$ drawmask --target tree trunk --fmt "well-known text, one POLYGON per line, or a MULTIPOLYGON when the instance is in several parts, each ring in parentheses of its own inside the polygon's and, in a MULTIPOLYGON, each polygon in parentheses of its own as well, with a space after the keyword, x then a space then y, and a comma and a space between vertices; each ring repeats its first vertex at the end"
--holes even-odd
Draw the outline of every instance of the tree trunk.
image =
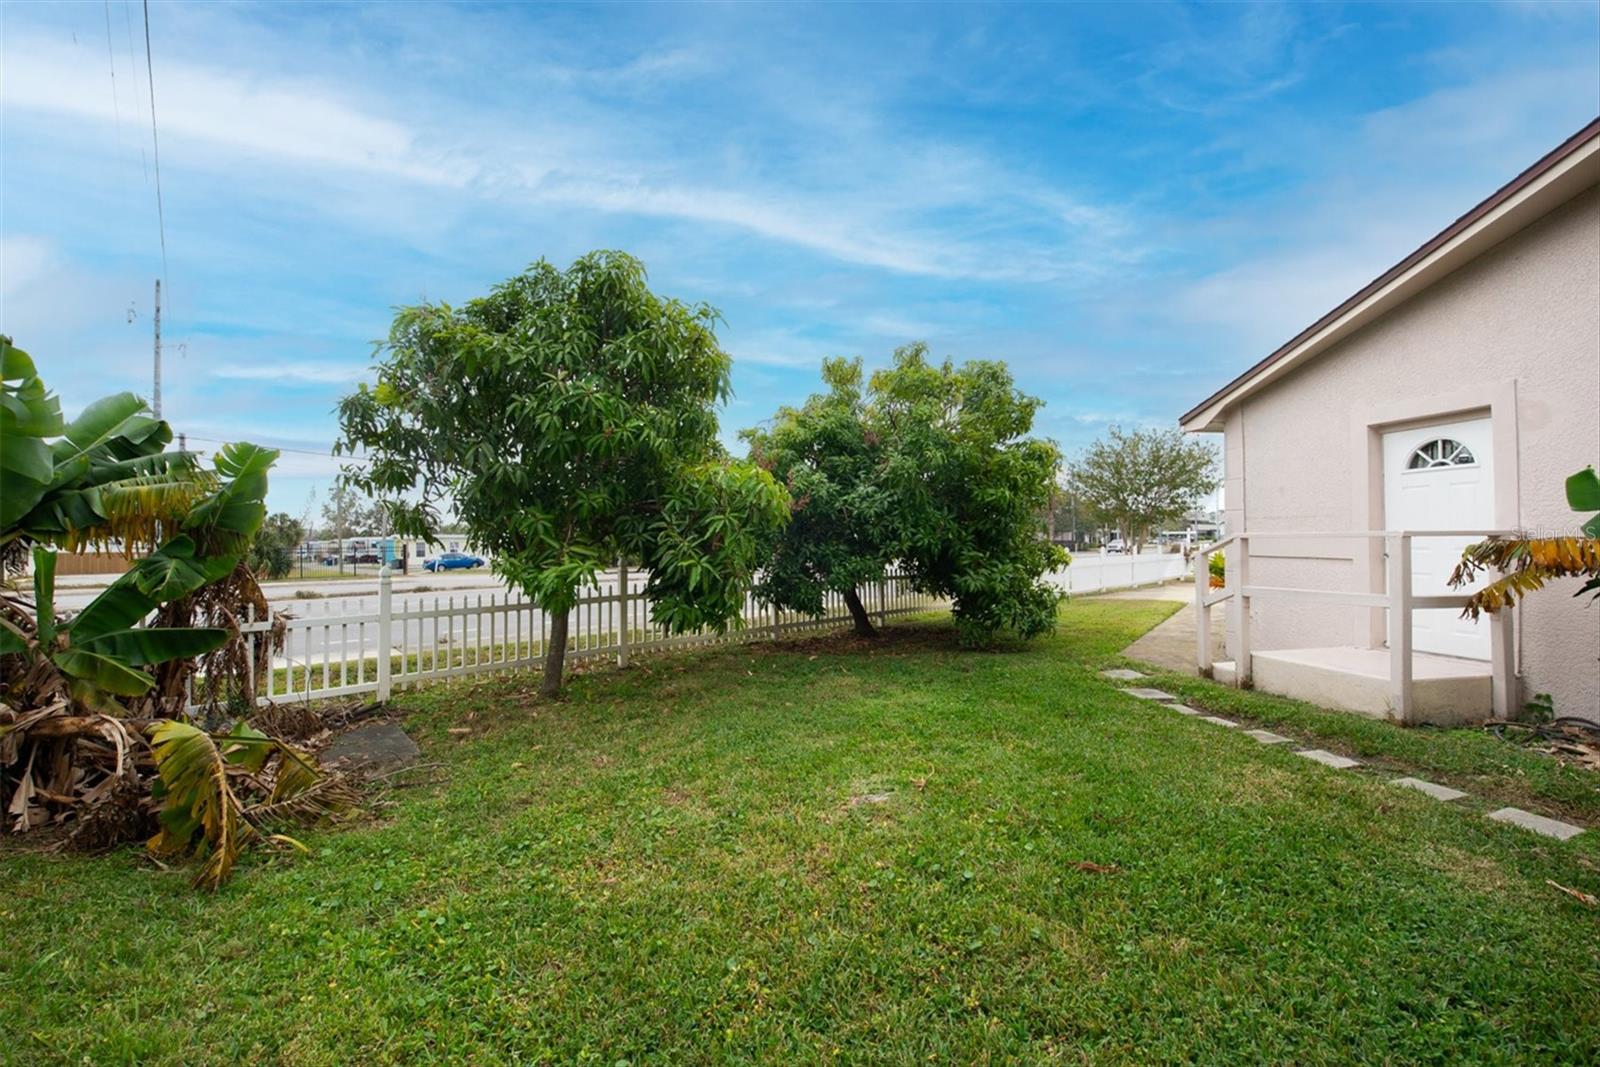
POLYGON ((844 599, 854 622, 854 631, 858 636, 871 637, 877 636, 877 632, 855 588, 853 587, 844 592, 844 599))
POLYGON ((540 693, 543 698, 553 699, 561 695, 564 665, 568 639, 569 611, 558 613, 547 613, 551 623, 549 642, 546 647, 540 693))

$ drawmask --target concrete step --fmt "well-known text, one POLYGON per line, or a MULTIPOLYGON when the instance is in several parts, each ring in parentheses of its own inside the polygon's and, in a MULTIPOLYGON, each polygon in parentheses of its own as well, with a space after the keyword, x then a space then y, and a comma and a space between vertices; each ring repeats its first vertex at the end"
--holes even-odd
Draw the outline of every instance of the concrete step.
MULTIPOLYGON (((1389 691, 1389 651, 1348 647, 1329 647, 1263 651, 1251 653, 1253 684, 1258 689, 1328 707, 1346 709, 1382 719, 1395 718, 1389 691)), ((1452 725, 1479 721, 1492 715, 1493 690, 1490 663, 1415 652, 1413 659, 1413 723, 1452 725)), ((1213 678, 1225 684, 1234 684, 1237 671, 1234 661, 1214 663, 1213 678)))

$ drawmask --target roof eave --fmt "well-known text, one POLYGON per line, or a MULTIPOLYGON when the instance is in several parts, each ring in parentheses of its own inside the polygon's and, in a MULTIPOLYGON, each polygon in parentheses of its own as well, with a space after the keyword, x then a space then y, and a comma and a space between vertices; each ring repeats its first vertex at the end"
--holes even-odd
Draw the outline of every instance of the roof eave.
POLYGON ((1321 319, 1180 418, 1179 424, 1187 432, 1221 432, 1227 409, 1467 263, 1600 180, 1600 121, 1599 117, 1321 319))

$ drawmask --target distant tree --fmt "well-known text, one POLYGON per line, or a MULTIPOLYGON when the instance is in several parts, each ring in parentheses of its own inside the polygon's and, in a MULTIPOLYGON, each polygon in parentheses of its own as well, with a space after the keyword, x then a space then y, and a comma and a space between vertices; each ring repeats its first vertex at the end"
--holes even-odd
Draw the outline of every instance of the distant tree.
POLYGON ((1043 519, 1048 539, 1055 542, 1071 541, 1075 546, 1094 536, 1100 519, 1085 502, 1070 480, 1070 472, 1062 469, 1053 480, 1050 496, 1043 519))
POLYGON ((319 532, 323 538, 343 540, 368 531, 365 527, 371 516, 371 503, 351 484, 340 481, 334 484, 322 509, 322 526, 319 532))
POLYGON ((429 303, 399 310, 377 367, 378 383, 342 399, 340 449, 365 448, 367 463, 344 468, 344 484, 379 496, 401 535, 434 539, 445 503, 466 527, 470 544, 491 554, 495 570, 539 604, 552 620, 541 690, 552 697, 561 690, 570 611, 581 588, 620 558, 645 568, 654 621, 673 632, 726 627, 742 613, 745 594, 787 514, 786 494, 765 470, 730 460, 717 441, 716 405, 728 397, 730 359, 716 342, 714 309, 663 298, 650 291, 642 263, 623 253, 597 251, 562 270, 542 261, 460 308, 429 303))
POLYGON ((751 461, 769 470, 784 483, 791 497, 791 517, 756 588, 762 599, 815 616, 822 615, 827 591, 841 594, 851 614, 856 632, 867 637, 876 633, 858 588, 883 576, 892 551, 893 536, 889 526, 889 499, 878 482, 884 451, 881 439, 867 427, 861 360, 830 359, 823 362, 822 377, 830 391, 812 396, 802 408, 781 407, 767 427, 745 430, 740 436, 749 444, 751 461))
POLYGON ((962 638, 975 643, 1008 629, 1028 638, 1054 626, 1057 595, 1040 577, 1065 561, 1065 554, 1043 539, 1043 519, 1059 454, 1052 444, 1028 437, 1039 401, 1016 391, 1003 363, 929 364, 921 344, 898 349, 893 368, 875 374, 864 392, 860 361, 829 360, 822 371, 830 392, 813 396, 801 409, 781 409, 769 427, 745 432, 753 460, 773 471, 790 489, 792 514, 757 593, 791 609, 820 615, 827 591, 842 593, 859 634, 874 632, 858 587, 881 576, 889 563, 899 561, 920 588, 951 598, 962 638))
POLYGON ((1189 438, 1176 429, 1126 432, 1112 426, 1104 438, 1090 446, 1070 468, 1071 485, 1105 522, 1115 526, 1126 543, 1142 545, 1155 528, 1182 517, 1219 484, 1216 451, 1205 441, 1189 438))
POLYGON ((271 578, 284 578, 291 572, 298 549, 307 536, 302 522, 282 511, 267 518, 252 540, 246 559, 247 564, 256 575, 271 578))

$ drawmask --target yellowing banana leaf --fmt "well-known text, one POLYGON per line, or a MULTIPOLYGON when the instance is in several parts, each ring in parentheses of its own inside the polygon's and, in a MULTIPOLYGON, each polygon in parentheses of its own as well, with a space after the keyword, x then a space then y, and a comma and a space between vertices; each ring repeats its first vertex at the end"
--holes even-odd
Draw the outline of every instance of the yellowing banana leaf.
POLYGON ((150 727, 152 746, 162 787, 161 830, 147 845, 157 855, 170 855, 188 850, 198 832, 206 859, 195 879, 196 885, 214 889, 228 876, 240 852, 243 837, 254 832, 240 817, 240 805, 228 782, 227 764, 210 736, 189 724, 173 721, 159 721, 150 727))

